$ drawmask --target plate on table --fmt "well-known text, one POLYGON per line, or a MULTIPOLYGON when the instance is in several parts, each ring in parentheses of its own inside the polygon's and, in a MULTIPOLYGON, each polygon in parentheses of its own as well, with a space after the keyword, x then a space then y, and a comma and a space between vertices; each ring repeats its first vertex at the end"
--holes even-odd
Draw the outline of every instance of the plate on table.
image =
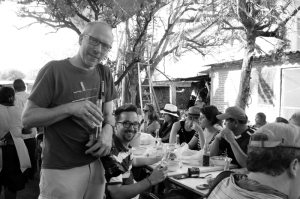
POLYGON ((202 164, 203 163, 197 160, 182 160, 180 161, 184 164, 186 164, 194 166, 201 166, 202 164))

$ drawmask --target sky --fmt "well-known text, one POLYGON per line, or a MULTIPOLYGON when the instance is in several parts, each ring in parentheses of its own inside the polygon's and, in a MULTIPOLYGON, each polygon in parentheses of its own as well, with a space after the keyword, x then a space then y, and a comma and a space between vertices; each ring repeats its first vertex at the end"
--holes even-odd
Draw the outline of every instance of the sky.
POLYGON ((5 1, 0 4, 0 21, 1 27, 0 36, 1 40, 0 55, 1 58, 0 71, 11 69, 17 69, 25 73, 32 69, 40 68, 50 60, 63 58, 67 56, 72 56, 77 50, 76 48, 78 36, 73 30, 63 29, 56 33, 49 33, 54 31, 53 29, 40 24, 31 26, 31 27, 20 30, 16 27, 22 27, 35 20, 31 19, 17 18, 15 11, 17 10, 16 3, 8 1, 5 1))

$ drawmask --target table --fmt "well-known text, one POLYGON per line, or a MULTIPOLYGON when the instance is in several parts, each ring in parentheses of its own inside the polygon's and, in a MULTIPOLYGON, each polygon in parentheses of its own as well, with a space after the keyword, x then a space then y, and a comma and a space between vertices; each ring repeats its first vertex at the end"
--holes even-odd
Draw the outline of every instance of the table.
MULTIPOLYGON (((198 165, 199 166, 190 165, 186 164, 182 164, 182 166, 177 171, 173 172, 168 172, 168 176, 171 177, 175 175, 182 174, 187 174, 188 172, 188 168, 195 167, 199 168, 200 170, 200 176, 203 173, 207 173, 217 171, 223 171, 224 166, 212 166, 206 167, 198 165)), ((156 163, 156 164, 146 166, 147 169, 152 170, 156 168, 156 166, 160 163, 156 163)), ((237 165, 231 164, 229 165, 230 169, 237 168, 237 165)))
MULTIPOLYGON (((197 185, 202 184, 207 184, 207 183, 206 179, 198 178, 188 178, 179 180, 172 178, 174 177, 170 177, 168 178, 170 182, 181 187, 191 191, 202 196, 203 196, 208 193, 208 191, 209 189, 204 190, 200 190, 196 188, 197 185)), ((213 172, 206 173, 204 174, 200 174, 201 177, 205 176, 207 174, 212 174, 212 178, 214 178, 222 171, 215 171, 213 172)))

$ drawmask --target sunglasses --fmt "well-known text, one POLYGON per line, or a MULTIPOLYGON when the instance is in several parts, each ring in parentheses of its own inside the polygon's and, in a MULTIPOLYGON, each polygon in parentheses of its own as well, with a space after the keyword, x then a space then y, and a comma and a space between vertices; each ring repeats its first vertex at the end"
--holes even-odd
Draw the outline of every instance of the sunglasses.
POLYGON ((149 110, 143 109, 143 112, 147 113, 148 111, 149 113, 149 110))

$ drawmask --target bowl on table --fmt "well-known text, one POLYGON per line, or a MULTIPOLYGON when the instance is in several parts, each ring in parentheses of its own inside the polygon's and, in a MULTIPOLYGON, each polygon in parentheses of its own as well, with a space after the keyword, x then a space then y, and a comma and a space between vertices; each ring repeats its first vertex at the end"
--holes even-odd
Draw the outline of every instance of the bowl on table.
POLYGON ((180 162, 178 161, 170 160, 168 164, 168 171, 169 171, 173 172, 178 170, 180 167, 180 162))
POLYGON ((133 147, 131 150, 134 156, 135 155, 143 155, 147 149, 146 147, 133 147))
POLYGON ((227 161, 231 162, 232 159, 228 157, 220 156, 212 156, 211 158, 210 156, 210 161, 211 161, 213 165, 220 166, 224 166, 226 162, 225 163, 225 158, 226 158, 230 159, 227 161))

